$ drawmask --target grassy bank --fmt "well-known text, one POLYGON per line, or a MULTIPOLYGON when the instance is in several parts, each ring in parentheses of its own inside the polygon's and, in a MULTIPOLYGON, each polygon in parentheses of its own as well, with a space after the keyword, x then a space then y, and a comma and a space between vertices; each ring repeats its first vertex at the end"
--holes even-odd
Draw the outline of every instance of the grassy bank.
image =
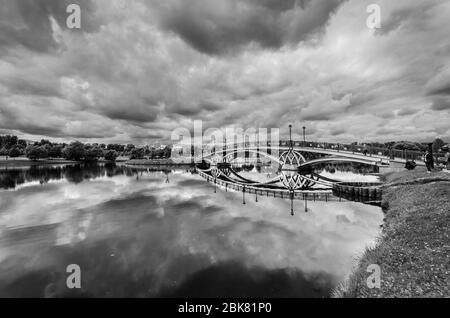
POLYGON ((383 204, 385 215, 385 221, 382 234, 376 247, 365 252, 360 259, 357 267, 347 282, 338 288, 335 293, 334 297, 450 297, 450 174, 441 172, 429 174, 417 171, 404 171, 399 173, 392 173, 384 176, 386 187, 383 194, 383 204), (381 268, 381 289, 368 289, 366 281, 370 274, 365 271, 370 264, 378 264, 381 268))

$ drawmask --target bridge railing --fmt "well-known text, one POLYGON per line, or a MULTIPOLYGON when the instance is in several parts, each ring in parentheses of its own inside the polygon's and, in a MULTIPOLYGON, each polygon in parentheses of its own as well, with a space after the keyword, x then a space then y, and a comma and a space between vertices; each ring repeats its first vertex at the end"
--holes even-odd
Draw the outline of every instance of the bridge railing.
MULTIPOLYGON (((378 147, 366 145, 361 145, 338 143, 303 141, 293 140, 292 145, 295 147, 302 147, 316 149, 321 149, 329 151, 344 152, 355 154, 362 154, 366 156, 395 160, 408 160, 423 161, 423 151, 404 150, 392 149, 382 147, 378 147)), ((255 142, 229 143, 225 145, 221 144, 213 146, 209 145, 204 147, 204 153, 208 155, 208 153, 225 151, 229 152, 230 150, 239 149, 244 152, 245 148, 254 147, 259 147, 262 149, 266 149, 274 146, 285 147, 289 147, 291 144, 291 140, 280 140, 278 144, 274 144, 269 141, 267 142, 255 142)), ((440 154, 435 154, 436 159, 439 158, 440 154)))
MULTIPOLYGON (((297 141, 293 141, 294 146, 304 147, 328 150, 333 150, 339 152, 350 152, 356 154, 363 154, 367 156, 371 156, 382 157, 390 159, 394 159, 413 160, 418 161, 423 159, 423 152, 419 151, 407 150, 399 150, 380 147, 361 145, 350 144, 334 143, 325 142, 297 141)), ((289 141, 282 141, 279 145, 285 146, 289 144, 289 141)))

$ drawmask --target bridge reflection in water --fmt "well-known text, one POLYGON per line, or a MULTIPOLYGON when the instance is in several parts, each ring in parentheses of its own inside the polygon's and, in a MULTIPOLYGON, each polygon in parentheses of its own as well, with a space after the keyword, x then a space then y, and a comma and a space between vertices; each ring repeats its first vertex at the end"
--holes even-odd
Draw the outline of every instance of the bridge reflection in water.
POLYGON ((225 149, 217 151, 213 150, 208 154, 203 154, 201 163, 196 164, 196 170, 200 176, 215 185, 215 192, 218 187, 222 189, 242 192, 243 204, 246 204, 246 196, 254 195, 257 202, 259 196, 276 197, 291 200, 291 215, 294 215, 294 200, 304 200, 304 211, 308 212, 307 200, 318 201, 336 201, 349 200, 374 205, 380 205, 382 196, 381 183, 344 182, 323 176, 315 172, 317 165, 329 163, 355 163, 376 166, 386 164, 379 158, 368 157, 343 152, 339 153, 320 152, 316 149, 300 148, 294 148, 292 144, 288 147, 277 147, 276 151, 260 151, 258 147, 235 147, 229 151, 225 149), (257 179, 244 175, 238 170, 242 162, 238 162, 237 153, 245 153, 244 160, 247 166, 260 169, 271 166, 276 168, 273 176, 269 175, 265 180, 257 179), (276 158, 272 153, 280 153, 276 158), (253 159, 248 155, 253 153, 253 159))

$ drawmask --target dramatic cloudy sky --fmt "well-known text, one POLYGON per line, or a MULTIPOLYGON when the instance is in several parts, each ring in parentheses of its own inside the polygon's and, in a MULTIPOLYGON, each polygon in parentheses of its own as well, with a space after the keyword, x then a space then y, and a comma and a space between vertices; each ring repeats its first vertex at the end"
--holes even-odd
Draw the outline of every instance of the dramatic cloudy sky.
POLYGON ((284 127, 291 122, 298 129, 305 124, 311 139, 340 141, 395 140, 430 140, 439 136, 450 140, 450 1, 444 0, 369 0, 141 0, 0 0, 0 134, 13 133, 27 139, 81 140, 86 141, 143 143, 168 140, 173 129, 184 126, 190 128, 193 120, 203 120, 205 127, 284 127), (66 5, 77 2, 82 8, 82 30, 69 30, 66 25, 66 5), (376 2, 381 8, 382 28, 375 32, 366 26, 367 6, 376 2))

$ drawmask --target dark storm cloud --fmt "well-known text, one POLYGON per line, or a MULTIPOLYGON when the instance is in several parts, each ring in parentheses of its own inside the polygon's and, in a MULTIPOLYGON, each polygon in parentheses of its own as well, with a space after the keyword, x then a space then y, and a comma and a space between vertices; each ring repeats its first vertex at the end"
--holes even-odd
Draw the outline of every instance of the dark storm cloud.
POLYGON ((56 47, 57 43, 53 37, 53 32, 50 19, 51 16, 56 20, 61 27, 65 27, 68 14, 65 10, 69 4, 79 4, 82 11, 81 18, 82 32, 91 32, 97 30, 98 26, 98 21, 93 17, 94 3, 90 0, 19 0, 15 1, 5 0, 0 0, 0 47, 7 47, 19 45, 23 46, 34 51, 44 52, 56 47))
POLYGON ((61 134, 64 125, 60 123, 53 123, 50 126, 47 121, 39 121, 33 120, 19 116, 14 115, 11 110, 6 109, 2 108, 2 106, 0 103, 0 123, 4 129, 19 130, 25 133, 36 135, 51 136, 55 136, 61 134))
POLYGON ((434 98, 432 104, 431 109, 434 110, 439 111, 446 110, 450 110, 450 97, 447 97, 439 96, 434 98))
POLYGON ((104 110, 101 113, 111 119, 126 120, 132 122, 140 123, 151 122, 155 121, 157 117, 157 114, 148 109, 147 105, 140 105, 139 107, 135 107, 135 105, 129 105, 115 104, 113 108, 111 107, 104 110))
POLYGON ((431 109, 437 111, 447 110, 450 109, 450 66, 447 66, 437 73, 434 77, 430 79, 426 86, 427 94, 431 96, 432 100, 431 109))
POLYGON ((450 95, 450 84, 449 82, 446 86, 442 86, 442 87, 433 91, 430 91, 430 94, 434 94, 439 95, 439 94, 446 95, 450 95))
POLYGON ((335 116, 335 114, 330 112, 331 113, 311 113, 313 112, 308 113, 304 112, 302 115, 302 120, 311 121, 327 121, 334 118, 335 116))
POLYGON ((161 2, 152 2, 150 6, 158 11, 158 17, 163 28, 175 33, 197 50, 204 53, 217 55, 235 51, 248 44, 255 43, 262 47, 276 49, 288 44, 293 44, 306 40, 322 31, 332 15, 344 0, 302 0, 298 1, 290 0, 266 0, 262 1, 248 0, 172 0, 161 2))
POLYGON ((428 94, 431 95, 450 95, 450 68, 449 68, 441 73, 440 73, 436 76, 429 82, 427 86, 428 94))
POLYGON ((405 108, 397 112, 397 116, 406 116, 413 115, 417 113, 418 113, 419 110, 415 108, 405 108))
POLYGON ((381 128, 376 131, 377 134, 383 136, 383 135, 387 135, 394 134, 399 132, 399 129, 387 128, 381 128))
POLYGON ((227 106, 223 103, 213 101, 209 101, 199 100, 201 101, 189 102, 184 102, 180 101, 172 102, 168 102, 166 105, 165 110, 169 112, 171 116, 176 115, 189 116, 193 117, 198 116, 202 113, 207 113, 211 112, 218 111, 225 108, 227 106))
POLYGON ((338 127, 336 128, 335 128, 330 131, 330 135, 333 136, 337 136, 345 134, 347 131, 347 129, 343 127, 342 128, 338 127))
POLYGON ((35 78, 29 75, 28 73, 28 77, 21 73, 22 77, 14 76, 5 76, 2 78, 0 78, 0 83, 10 88, 10 93, 15 94, 31 95, 35 95, 47 97, 52 96, 61 96, 60 91, 59 85, 55 85, 54 79, 44 78, 35 78))

